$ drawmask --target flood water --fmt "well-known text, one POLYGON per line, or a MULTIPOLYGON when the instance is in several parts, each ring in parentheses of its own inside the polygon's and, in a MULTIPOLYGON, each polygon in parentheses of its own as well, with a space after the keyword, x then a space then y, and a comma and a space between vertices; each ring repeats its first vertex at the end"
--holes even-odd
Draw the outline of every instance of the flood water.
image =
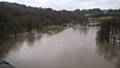
POLYGON ((0 45, 0 57, 6 61, 10 63, 17 68, 120 68, 115 64, 119 64, 115 61, 117 61, 117 59, 112 60, 114 54, 111 54, 111 49, 109 49, 110 47, 109 48, 105 47, 98 43, 97 42, 96 37, 97 39, 97 33, 99 29, 99 27, 85 27, 77 25, 75 25, 75 26, 67 28, 57 27, 55 27, 55 30, 50 30, 47 32, 36 33, 32 33, 28 35, 22 37, 14 38, 1 44, 0 45), (113 56, 110 58, 108 57, 113 56))

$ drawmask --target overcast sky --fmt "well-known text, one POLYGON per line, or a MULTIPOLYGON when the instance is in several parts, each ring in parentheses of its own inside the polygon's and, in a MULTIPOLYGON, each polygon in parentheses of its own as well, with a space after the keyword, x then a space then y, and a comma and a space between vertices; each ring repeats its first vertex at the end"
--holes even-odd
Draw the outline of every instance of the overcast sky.
POLYGON ((104 9, 113 8, 113 9, 120 8, 120 0, 0 0, 1 1, 16 2, 17 3, 24 4, 29 6, 38 7, 49 8, 47 7, 52 8, 58 10, 67 9, 68 10, 81 9, 96 8, 100 8, 104 9))

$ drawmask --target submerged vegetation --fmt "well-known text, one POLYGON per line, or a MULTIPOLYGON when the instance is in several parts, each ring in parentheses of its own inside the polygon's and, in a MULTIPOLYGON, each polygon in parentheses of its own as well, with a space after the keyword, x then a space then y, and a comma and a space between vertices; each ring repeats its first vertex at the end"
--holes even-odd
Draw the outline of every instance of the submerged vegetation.
POLYGON ((0 40, 6 40, 10 35, 17 36, 17 34, 26 32, 30 32, 34 30, 42 30, 43 28, 44 27, 52 25, 63 25, 71 23, 79 23, 81 24, 86 23, 84 24, 88 23, 88 18, 91 17, 103 17, 110 16, 114 17, 112 16, 119 17, 120 15, 120 9, 116 9, 114 10, 110 9, 106 10, 102 10, 98 8, 94 9, 82 10, 77 9, 73 11, 69 11, 65 10, 57 11, 50 8, 39 8, 33 7, 22 5, 16 3, 0 2, 0 40))
POLYGON ((45 67, 52 68, 56 68, 57 66, 60 68, 67 68, 71 67, 72 68, 76 67, 78 68, 82 67, 87 68, 85 67, 91 68, 98 67, 107 68, 111 67, 108 62, 106 65, 106 61, 102 58, 104 57, 107 60, 115 64, 116 68, 120 68, 120 9, 101 9, 97 8, 91 9, 86 9, 82 10, 78 9, 72 11, 64 10, 60 10, 58 11, 51 8, 46 8, 36 7, 26 6, 21 4, 5 2, 0 2, 0 68, 2 68, 5 66, 13 68, 17 67, 20 68, 28 68, 32 66, 34 67, 32 68, 40 67, 47 68, 45 67), (15 67, 12 66, 10 63, 6 62, 7 58, 15 67), (96 53, 96 49, 98 52, 102 57, 98 56, 98 54, 96 53), (92 62, 91 64, 91 60, 95 60, 92 62), (23 66, 24 67, 19 67, 19 66, 23 66), (9 39, 9 38, 13 38, 13 39, 9 39), (92 27, 94 26, 95 28, 92 27))
POLYGON ((120 19, 119 21, 120 18, 112 18, 110 19, 104 19, 101 24, 100 29, 98 32, 97 39, 97 43, 98 53, 102 56, 108 61, 115 64, 116 67, 114 68, 120 68, 120 19))
POLYGON ((101 26, 101 27, 98 33, 99 39, 100 40, 98 41, 111 43, 114 44, 118 43, 116 44, 120 43, 120 19, 119 21, 120 18, 110 18, 112 19, 107 19, 102 21, 101 26))

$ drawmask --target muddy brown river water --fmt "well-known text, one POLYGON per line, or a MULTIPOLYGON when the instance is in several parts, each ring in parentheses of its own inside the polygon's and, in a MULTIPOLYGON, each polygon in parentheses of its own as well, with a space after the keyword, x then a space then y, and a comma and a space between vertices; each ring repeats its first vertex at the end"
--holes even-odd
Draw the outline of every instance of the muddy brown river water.
MULTIPOLYGON (((6 61, 11 63, 11 64, 17 68, 117 68, 116 63, 116 62, 118 60, 114 59, 114 62, 108 59, 110 59, 109 57, 111 54, 111 52, 109 56, 109 51, 107 54, 106 52, 110 50, 108 49, 107 51, 107 48, 105 49, 98 44, 96 40, 97 34, 98 29, 99 31, 99 27, 85 27, 77 25, 72 27, 62 29, 62 30, 57 31, 57 29, 53 31, 49 31, 45 33, 33 34, 32 34, 22 37, 15 38, 8 41, 0 45, 0 57, 6 61)), ((60 27, 59 27, 57 28, 62 28, 60 27)))

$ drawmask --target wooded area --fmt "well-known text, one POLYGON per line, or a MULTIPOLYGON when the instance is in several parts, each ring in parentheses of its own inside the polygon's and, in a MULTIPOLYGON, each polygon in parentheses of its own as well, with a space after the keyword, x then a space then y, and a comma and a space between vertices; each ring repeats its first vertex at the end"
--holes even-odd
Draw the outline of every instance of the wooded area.
POLYGON ((120 9, 114 9, 102 10, 98 8, 85 10, 81 10, 77 9, 73 11, 62 10, 58 11, 54 10, 50 8, 44 8, 38 7, 40 8, 34 7, 32 7, 19 4, 15 3, 1 2, 0 3, 0 40, 5 40, 11 35, 17 36, 17 34, 27 32, 29 32, 33 30, 40 30, 44 27, 52 25, 62 25, 67 24, 73 21, 79 23, 88 23, 87 19, 89 18, 87 17, 97 17, 110 16, 114 16, 119 17, 120 15, 120 9))

